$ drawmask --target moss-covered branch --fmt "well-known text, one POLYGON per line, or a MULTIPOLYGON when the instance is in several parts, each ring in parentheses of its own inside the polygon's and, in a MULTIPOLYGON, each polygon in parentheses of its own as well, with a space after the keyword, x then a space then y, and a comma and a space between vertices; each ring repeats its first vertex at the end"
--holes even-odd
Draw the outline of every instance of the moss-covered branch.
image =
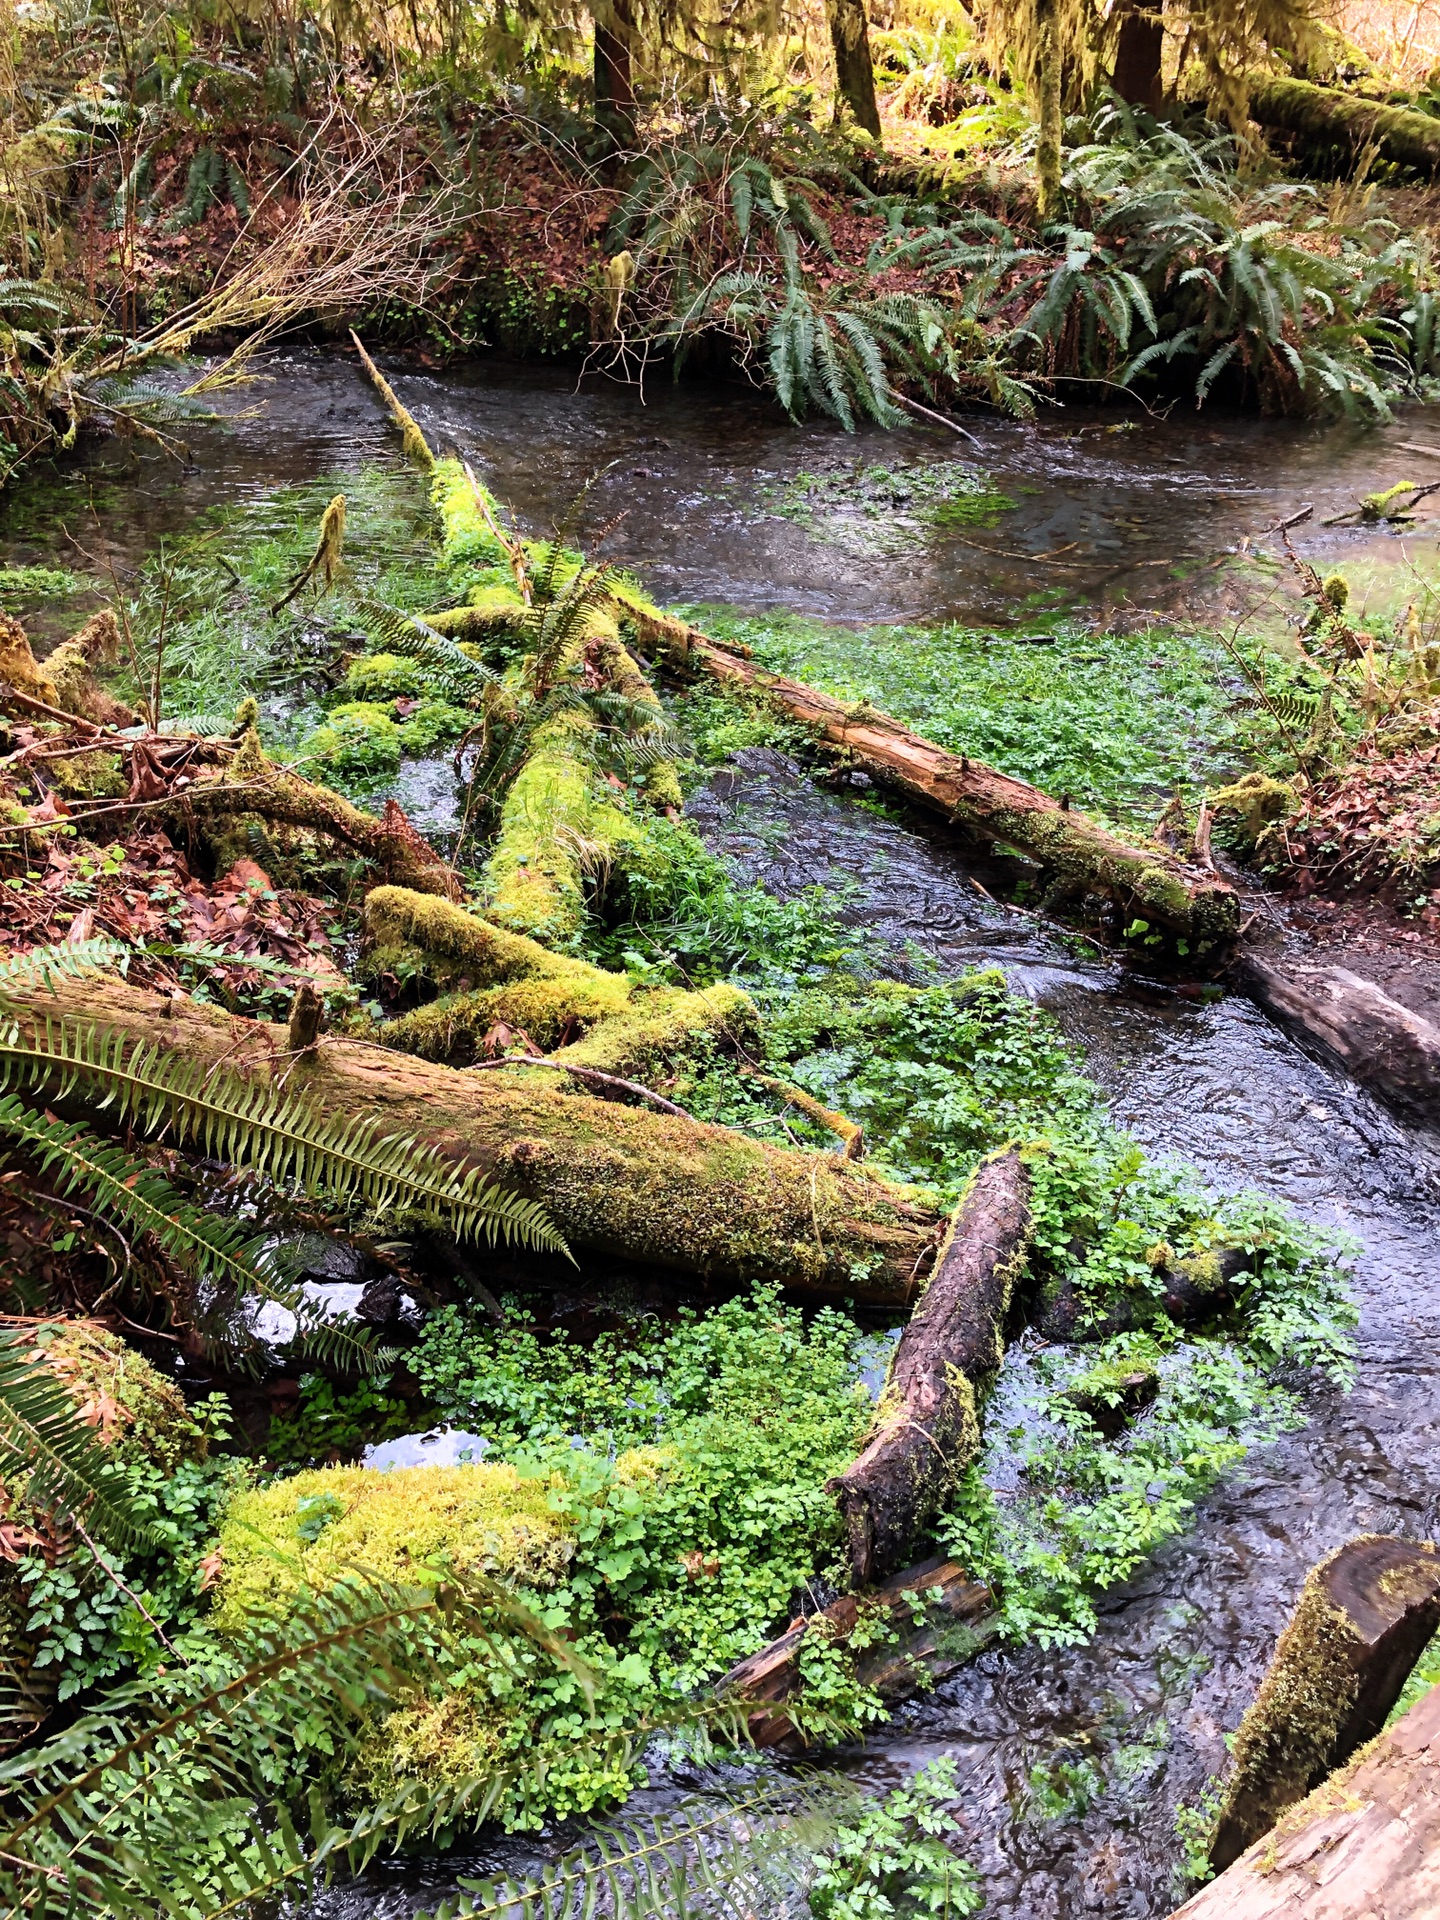
POLYGON ((1412 109, 1388 105, 1347 92, 1280 75, 1256 75, 1250 84, 1250 114, 1263 127, 1296 135, 1309 142, 1343 147, 1356 153, 1373 143, 1384 160, 1432 174, 1440 165, 1440 121, 1412 109))

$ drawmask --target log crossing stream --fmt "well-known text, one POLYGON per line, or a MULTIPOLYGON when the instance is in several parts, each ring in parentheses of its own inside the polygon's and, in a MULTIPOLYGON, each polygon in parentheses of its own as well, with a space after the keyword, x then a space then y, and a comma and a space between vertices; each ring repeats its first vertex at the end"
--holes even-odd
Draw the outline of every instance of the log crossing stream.
MULTIPOLYGON (((1306 1055, 1242 997, 1206 1001, 1146 984, 1109 960, 1076 959, 1072 943, 986 899, 944 829, 883 817, 814 784, 780 753, 752 748, 714 776, 691 810, 707 841, 780 895, 840 879, 853 890, 847 914, 901 953, 912 944, 945 975, 987 963, 1058 1016, 1126 1124, 1150 1151, 1189 1159, 1218 1187, 1257 1186, 1361 1237, 1359 1381, 1351 1395, 1315 1388, 1309 1427, 1252 1458, 1202 1503, 1194 1527, 1103 1603, 1100 1631, 1083 1649, 989 1651, 845 1760, 879 1790, 941 1752, 959 1759, 968 1855, 982 1875, 989 1915, 1015 1920, 1166 1916, 1179 1899, 1174 1812, 1224 1760, 1223 1732, 1237 1725, 1310 1565, 1362 1529, 1434 1538, 1440 1516, 1440 1149, 1306 1055)), ((927 434, 843 436, 825 427, 789 429, 742 392, 580 390, 566 373, 488 367, 396 379, 435 446, 457 445, 529 526, 545 526, 596 468, 619 462, 597 485, 596 523, 629 509, 609 548, 662 597, 797 611, 837 621, 1008 621, 1024 596, 1063 590, 1080 611, 1111 612, 1125 600, 1161 611, 1198 599, 1219 614, 1229 593, 1263 599, 1264 570, 1236 584, 1215 558, 1311 501, 1317 522, 1418 464, 1396 444, 1440 440, 1419 414, 1379 436, 1188 416, 1165 423, 1053 414, 1037 429, 982 423, 979 461, 1017 504, 999 526, 949 529, 886 553, 884 517, 818 533, 765 507, 795 474, 884 464, 889 472, 971 451, 927 434)), ((378 402, 351 364, 304 355, 273 366, 261 418, 195 437, 192 473, 112 450, 55 482, 22 489, 0 514, 7 560, 77 564, 62 529, 87 546, 83 506, 93 488, 118 562, 132 561, 207 506, 258 499, 280 485, 395 457, 378 402)), ((545 1838, 526 1847, 379 1870, 364 1888, 327 1893, 313 1907, 328 1920, 398 1920, 470 1876, 545 1850, 545 1838)), ((1305 550, 1315 559, 1340 551, 1357 582, 1436 559, 1434 536, 1320 533, 1305 550)), ((401 803, 443 828, 445 795, 412 775, 401 803)), ((1029 1363, 1023 1341, 1006 1357, 998 1404, 1029 1363)), ((641 1805, 670 1797, 687 1783, 658 1780, 641 1805)))

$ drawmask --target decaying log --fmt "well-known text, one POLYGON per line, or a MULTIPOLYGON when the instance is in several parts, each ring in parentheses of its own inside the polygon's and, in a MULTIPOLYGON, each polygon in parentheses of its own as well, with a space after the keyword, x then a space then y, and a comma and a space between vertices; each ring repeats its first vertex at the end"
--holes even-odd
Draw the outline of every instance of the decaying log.
POLYGON ((1194 1325, 1213 1318, 1234 1304, 1238 1284, 1254 1274, 1257 1255, 1251 1248, 1220 1245, 1190 1256, 1173 1257, 1155 1271, 1155 1288, 1135 1284, 1116 1289, 1097 1304, 1068 1277, 1045 1288, 1034 1324, 1044 1339, 1066 1343, 1094 1342, 1159 1323, 1162 1315, 1180 1325, 1194 1325))
POLYGON ((1435 1546, 1382 1535, 1364 1535, 1341 1546, 1311 1571, 1255 1700, 1242 1721, 1233 1746, 1234 1768, 1211 1849, 1211 1862, 1218 1870, 1229 1866, 1289 1808, 1381 1730, 1422 1650, 1440 1625, 1440 1553, 1435 1546))
MULTIPOLYGON (((412 1135, 541 1203, 571 1247, 736 1284, 768 1282, 814 1296, 904 1307, 914 1298, 942 1236, 944 1220, 912 1194, 833 1154, 775 1148, 728 1129, 544 1086, 542 1072, 462 1072, 371 1044, 323 1033, 298 1060, 288 1049, 287 1027, 243 1019, 190 999, 146 991, 107 977, 56 978, 46 986, 8 994, 32 1032, 57 1017, 125 1031, 135 1042, 222 1068, 287 1076, 286 1085, 332 1117, 372 1117, 388 1130, 412 1135)), ((70 1101, 85 1103, 82 1073, 70 1101)))
POLYGON ((831 743, 846 750, 873 778, 936 811, 984 841, 1013 846, 1061 882, 1114 898, 1126 912, 1161 926, 1199 946, 1228 946, 1239 928, 1238 899, 1230 885, 1212 871, 1189 865, 1159 845, 1129 843, 1095 821, 1021 781, 931 743, 864 702, 853 708, 804 684, 765 672, 672 616, 647 616, 639 606, 629 609, 644 635, 682 666, 702 669, 726 684, 758 692, 831 743))
POLYGON ((1174 1914, 1171 1920, 1432 1920, 1440 1911, 1440 1687, 1436 1687, 1352 1763, 1283 1815, 1277 1826, 1174 1914))
POLYGON ((956 1478, 977 1452, 980 1440, 977 1399, 993 1378, 1003 1358, 1003 1326, 1015 1280, 1028 1250, 1031 1228, 1028 1173, 1017 1151, 1010 1149, 981 1164, 956 1212, 922 1297, 900 1339, 864 1450, 846 1471, 826 1484, 839 1503, 847 1530, 852 1578, 859 1587, 869 1585, 905 1564, 924 1529, 953 1490, 956 1478))
POLYGON ((800 1653, 807 1634, 823 1633, 837 1641, 848 1639, 861 1619, 892 1614, 891 1638, 856 1653, 856 1678, 892 1703, 957 1670, 984 1644, 986 1626, 995 1604, 989 1589, 973 1581, 956 1562, 932 1559, 898 1573, 871 1593, 843 1596, 821 1612, 794 1624, 787 1632, 730 1670, 718 1684, 717 1692, 757 1703, 747 1725, 757 1747, 800 1744, 793 1721, 782 1708, 801 1689, 800 1653), (917 1624, 909 1596, 919 1593, 930 1597, 922 1618, 917 1624))
POLYGON ((1384 160, 1433 174, 1440 165, 1440 122, 1412 108, 1389 105, 1355 94, 1281 75, 1254 75, 1250 83, 1250 115, 1259 125, 1326 145, 1340 146, 1357 155, 1373 143, 1384 160))
POLYGON ((1440 1124, 1440 1026, 1389 997, 1378 985, 1338 966, 1278 965, 1253 955, 1244 955, 1236 966, 1234 979, 1268 1013, 1303 1040, 1310 1042, 1357 1080, 1373 1089, 1407 1117, 1431 1125, 1440 1124))

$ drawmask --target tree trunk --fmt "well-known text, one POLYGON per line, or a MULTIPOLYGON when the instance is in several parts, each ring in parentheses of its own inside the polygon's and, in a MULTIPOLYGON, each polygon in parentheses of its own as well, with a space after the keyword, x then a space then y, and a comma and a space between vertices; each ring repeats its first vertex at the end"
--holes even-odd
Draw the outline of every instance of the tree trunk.
POLYGON ((633 22, 629 6, 622 0, 612 0, 606 19, 596 16, 594 26, 594 90, 596 123, 619 149, 630 149, 637 141, 632 69, 633 22))
POLYGON ((901 1337, 866 1446, 849 1468, 826 1485, 838 1500, 848 1533, 851 1576, 857 1586, 868 1585, 903 1566, 981 1444, 977 1400, 996 1374, 1003 1356, 1003 1327, 1014 1283, 1030 1242, 1029 1177, 1017 1151, 1011 1149, 980 1165, 957 1212, 922 1298, 901 1337))
POLYGON ((1116 43, 1112 83, 1115 93, 1129 104, 1155 113, 1163 103, 1162 71, 1164 31, 1160 14, 1130 3, 1121 12, 1116 43))
POLYGON ((1415 110, 1387 105, 1297 79, 1272 75, 1253 75, 1250 82, 1249 113, 1262 127, 1287 132, 1316 143, 1339 146, 1354 154, 1374 141, 1383 159, 1432 174, 1440 167, 1440 122, 1415 110))
POLYGON ((1408 1118, 1432 1125, 1440 1124, 1440 1026, 1394 1000, 1374 983, 1336 966, 1280 965, 1246 954, 1235 968, 1236 981, 1278 1022, 1314 1045, 1352 1076, 1375 1090, 1408 1118))
POLYGON ((758 1703, 747 1724, 757 1747, 803 1744, 782 1704, 795 1696, 801 1685, 799 1657, 806 1635, 818 1630, 841 1642, 853 1631, 865 1606, 867 1613, 885 1607, 897 1618, 894 1641, 862 1650, 856 1661, 856 1679, 893 1703, 953 1673, 984 1644, 986 1616, 993 1612, 994 1600, 988 1588, 972 1581, 959 1564, 934 1558, 897 1574, 872 1593, 843 1596, 820 1613, 795 1623, 787 1632, 730 1670, 718 1684, 717 1692, 758 1703), (917 1625, 905 1596, 920 1593, 932 1597, 924 1619, 917 1625))
POLYGON ((837 96, 849 109, 857 125, 878 141, 881 137, 881 126, 875 88, 865 0, 826 0, 836 71, 837 96))
POLYGON ((1036 0, 1035 19, 1039 44, 1036 71, 1038 130, 1036 154, 1037 180, 1037 211, 1042 222, 1059 217, 1061 194, 1063 114, 1062 109, 1062 51, 1059 44, 1057 0, 1036 0))
POLYGON ((1223 1870, 1273 1827, 1280 1816, 1381 1730, 1421 1652, 1440 1625, 1440 1554, 1434 1546, 1381 1535, 1364 1535, 1340 1547, 1311 1571, 1252 1707, 1246 1713, 1233 1743, 1234 1769, 1209 1855, 1214 1866, 1223 1870))
POLYGON ((1172 1916, 1172 1920, 1429 1920, 1440 1911, 1440 1686, 1431 1690, 1349 1770, 1327 1781, 1282 1817, 1278 1826, 1172 1916))
POLYGON ((1106 828, 1025 783, 968 758, 941 749, 865 703, 852 708, 808 686, 767 673, 682 622, 633 603, 623 608, 638 624, 646 641, 666 649, 678 666, 704 670, 729 685, 762 691, 776 706, 846 752, 880 782, 933 809, 984 840, 1014 847, 1059 879, 1114 898, 1126 912, 1181 935, 1201 949, 1233 942, 1240 918, 1236 892, 1214 872, 1189 866, 1159 845, 1125 842, 1106 828))
MULTIPOLYGON (((540 1202, 572 1248, 734 1284, 772 1283, 807 1295, 903 1308, 915 1298, 944 1231, 945 1219, 897 1187, 834 1154, 777 1149, 725 1128, 559 1090, 543 1070, 465 1072, 327 1033, 297 1061, 288 1051, 286 1026, 241 1019, 196 1001, 92 977, 6 994, 31 1032, 41 1033, 47 1018, 121 1030, 140 1044, 226 1069, 278 1075, 328 1117, 373 1119, 388 1131, 429 1142, 461 1167, 478 1166, 500 1184, 540 1202)), ((66 1105, 105 1125, 93 1089, 82 1071, 66 1105)))

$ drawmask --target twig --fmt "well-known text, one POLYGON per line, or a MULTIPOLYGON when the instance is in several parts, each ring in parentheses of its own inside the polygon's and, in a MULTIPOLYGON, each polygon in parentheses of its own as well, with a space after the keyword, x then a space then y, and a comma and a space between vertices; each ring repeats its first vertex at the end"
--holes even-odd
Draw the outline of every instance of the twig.
POLYGON ((948 429, 967 440, 978 448, 984 445, 977 436, 957 422, 892 389, 891 397, 920 415, 948 429))
POLYGON ((108 1563, 78 1517, 71 1515, 73 1524, 97 1563, 124 1597, 133 1605, 151 1626, 161 1642, 174 1658, 183 1659, 164 1632, 160 1625, 141 1600, 108 1563))
POLYGON ((541 1055, 507 1056, 498 1059, 474 1063, 467 1071, 483 1071, 515 1066, 542 1067, 565 1072, 581 1080, 612 1087, 644 1099, 666 1114, 688 1120, 694 1119, 686 1110, 638 1083, 588 1067, 582 1067, 541 1055))
POLYGON ((1262 530, 1255 538, 1260 539, 1278 532, 1285 532, 1309 519, 1314 513, 1313 503, 1308 503, 1289 517, 1262 530))

